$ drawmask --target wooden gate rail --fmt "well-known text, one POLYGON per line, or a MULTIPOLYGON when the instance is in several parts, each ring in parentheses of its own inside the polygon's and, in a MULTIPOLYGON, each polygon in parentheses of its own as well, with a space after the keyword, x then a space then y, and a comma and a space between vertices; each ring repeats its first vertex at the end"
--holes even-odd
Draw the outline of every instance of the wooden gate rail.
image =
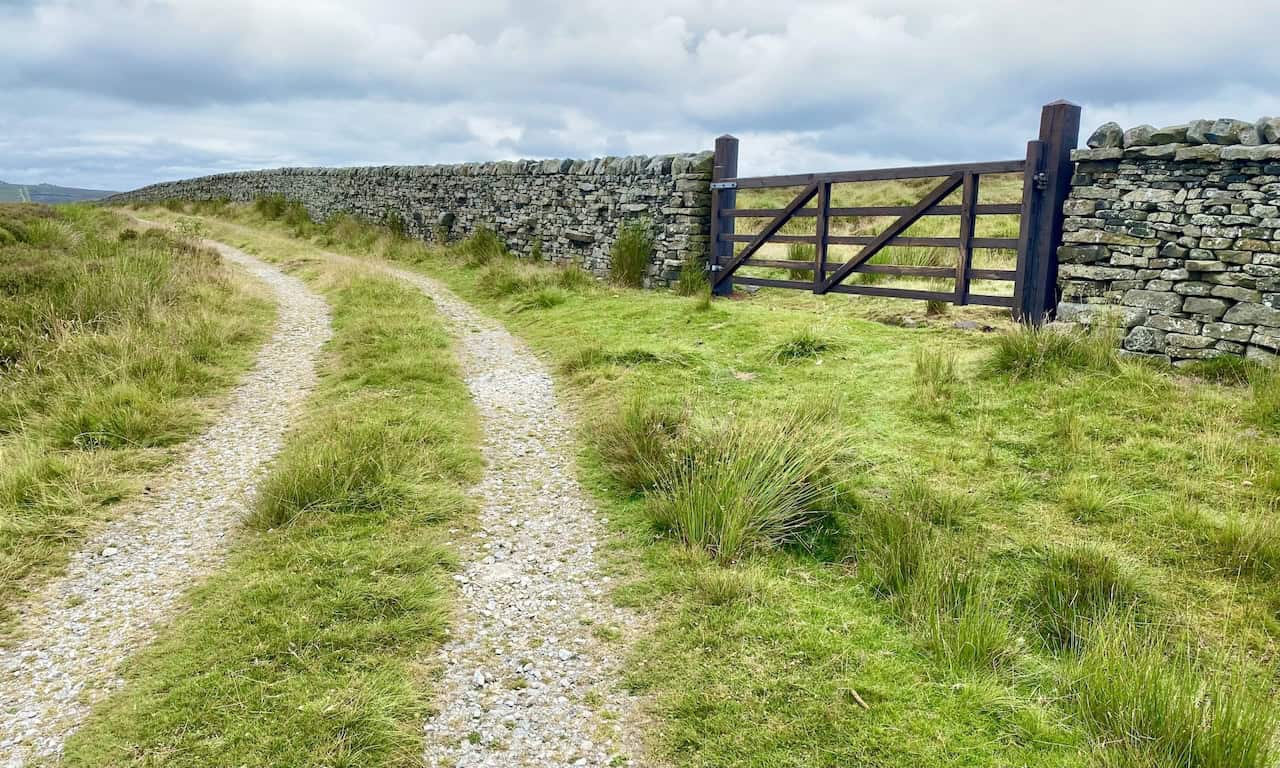
POLYGON ((731 293, 734 282, 750 285, 809 290, 816 294, 841 293, 1011 307, 1018 318, 1037 325, 1045 320, 1056 304, 1057 247, 1061 241, 1062 203, 1069 188, 1071 169, 1069 154, 1078 141, 1079 107, 1063 101, 1043 107, 1039 140, 1028 142, 1026 158, 1017 160, 758 177, 737 177, 737 139, 727 135, 717 139, 712 182, 712 286, 717 296, 731 293), (916 205, 831 207, 831 186, 838 183, 915 179, 942 178, 916 205), (955 267, 926 267, 869 264, 869 260, 886 247, 955 247, 958 256, 955 267), (954 289, 948 292, 845 284, 853 273, 954 279, 954 289), (1021 203, 978 203, 981 175, 1023 173, 1023 194, 1021 203), (782 209, 736 208, 736 190, 801 187, 801 191, 782 209), (883 231, 873 236, 830 235, 830 219, 849 216, 896 217, 883 231), (960 217, 959 237, 913 237, 902 234, 924 216, 945 216, 960 217), (977 215, 1020 215, 1019 238, 975 237, 977 215), (755 258, 755 254, 766 243, 812 243, 816 255, 812 262, 755 258), (1017 250, 1017 264, 1014 270, 972 268, 974 249, 1017 250), (743 265, 812 271, 812 281, 736 276, 743 265), (973 279, 1013 282, 1013 296, 973 294, 969 287, 973 279), (816 218, 814 235, 779 235, 786 222, 798 218, 816 218), (863 248, 849 261, 829 262, 829 245, 855 245, 863 248), (735 234, 737 218, 768 218, 766 226, 756 234, 735 234), (961 204, 940 204, 959 189, 961 204), (747 243, 741 252, 734 254, 734 243, 747 243))

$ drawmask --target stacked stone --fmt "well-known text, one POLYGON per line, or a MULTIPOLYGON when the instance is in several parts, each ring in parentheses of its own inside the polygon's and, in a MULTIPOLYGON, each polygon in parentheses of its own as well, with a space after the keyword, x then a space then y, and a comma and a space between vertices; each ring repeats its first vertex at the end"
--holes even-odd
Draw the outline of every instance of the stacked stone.
POLYGON ((1124 327, 1123 348, 1127 354, 1154 357, 1177 365, 1222 355, 1235 355, 1270 364, 1280 352, 1280 142, 1280 118, 1265 118, 1251 123, 1234 119, 1204 120, 1159 129, 1146 125, 1124 130, 1114 122, 1101 126, 1088 140, 1089 148, 1073 152, 1076 169, 1069 198, 1064 204, 1064 237, 1060 250, 1058 321, 1086 325, 1103 321, 1124 327))
POLYGON ((229 173, 154 185, 109 198, 108 202, 227 199, 244 203, 274 193, 303 204, 313 219, 323 220, 342 212, 380 222, 390 215, 400 216, 409 234, 428 240, 465 238, 482 227, 492 228, 515 254, 565 265, 576 264, 602 277, 610 271, 610 252, 623 222, 640 218, 650 222, 655 249, 646 281, 651 287, 666 286, 675 281, 685 260, 705 259, 709 238, 711 152, 695 154, 599 158, 588 160, 530 160, 450 165, 335 168, 289 168, 229 173))

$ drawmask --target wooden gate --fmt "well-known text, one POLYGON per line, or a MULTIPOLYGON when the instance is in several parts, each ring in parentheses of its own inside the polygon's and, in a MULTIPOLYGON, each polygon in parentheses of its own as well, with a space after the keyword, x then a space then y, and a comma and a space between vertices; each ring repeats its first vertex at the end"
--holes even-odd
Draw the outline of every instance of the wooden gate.
POLYGON ((1043 107, 1039 140, 1029 141, 1024 159, 974 163, 760 177, 737 177, 738 140, 730 135, 717 138, 713 171, 711 221, 712 253, 709 266, 713 292, 728 296, 735 284, 810 290, 815 294, 842 293, 1010 307, 1018 319, 1035 325, 1044 322, 1056 305, 1057 248, 1062 238, 1062 207, 1071 183, 1070 153, 1078 141, 1080 107, 1060 100, 1043 107), (912 206, 832 206, 832 184, 937 178, 941 181, 912 206), (957 255, 955 266, 919 266, 869 263, 872 257, 893 246, 954 248, 957 255), (854 273, 954 279, 952 291, 846 284, 854 273), (979 182, 984 175, 1022 173, 1021 202, 979 203, 979 182), (799 193, 783 208, 736 208, 737 191, 799 187, 799 193), (843 217, 897 217, 892 223, 873 236, 832 235, 832 220, 843 217), (925 216, 959 216, 959 232, 957 237, 910 237, 904 233, 925 216), (1018 238, 975 237, 977 216, 1019 214, 1018 238), (757 254, 766 243, 804 243, 813 245, 813 261, 765 259, 757 254), (1017 250, 1014 269, 975 269, 972 263, 975 249, 1017 250), (744 265, 812 272, 812 280, 780 279, 737 275, 744 265), (970 291, 973 280, 1013 282, 1012 295, 990 295, 970 291), (735 233, 735 220, 743 217, 769 220, 762 230, 751 234, 735 233), (814 218, 814 234, 780 234, 789 221, 814 218), (829 260, 831 245, 862 246, 853 257, 845 261, 829 260), (959 190, 959 204, 942 203, 959 190))

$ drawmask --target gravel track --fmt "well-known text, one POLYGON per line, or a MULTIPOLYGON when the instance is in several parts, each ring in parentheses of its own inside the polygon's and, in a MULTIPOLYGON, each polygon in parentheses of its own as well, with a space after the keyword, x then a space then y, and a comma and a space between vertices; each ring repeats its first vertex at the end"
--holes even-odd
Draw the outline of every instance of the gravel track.
POLYGON ((270 289, 279 305, 277 325, 250 372, 232 392, 217 423, 187 446, 183 455, 149 483, 150 492, 125 504, 120 516, 92 538, 70 562, 64 574, 41 589, 19 611, 18 641, 0 652, 0 766, 12 768, 60 754, 65 740, 84 718, 92 704, 122 684, 115 673, 121 661, 151 640, 180 607, 180 598, 191 585, 220 564, 233 531, 243 519, 266 462, 279 451, 294 414, 315 382, 320 348, 331 336, 328 305, 299 281, 242 252, 219 243, 205 241, 229 261, 239 265, 270 289))
POLYGON ((460 592, 458 611, 438 660, 444 670, 436 700, 438 712, 425 723, 424 762, 433 768, 592 766, 638 766, 641 749, 638 701, 616 685, 624 640, 638 633, 637 617, 609 602, 610 579, 601 572, 595 553, 605 537, 603 522, 575 479, 571 417, 558 403, 549 372, 524 344, 434 280, 417 273, 378 264, 379 269, 421 289, 430 296, 455 333, 457 356, 483 424, 485 473, 473 492, 482 501, 477 531, 461 543, 464 568, 455 576, 460 592))

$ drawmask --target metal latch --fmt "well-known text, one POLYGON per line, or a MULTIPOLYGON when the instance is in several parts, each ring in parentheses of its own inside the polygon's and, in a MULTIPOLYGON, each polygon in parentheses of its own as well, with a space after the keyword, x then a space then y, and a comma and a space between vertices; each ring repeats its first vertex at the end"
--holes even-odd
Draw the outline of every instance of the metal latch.
POLYGON ((721 190, 736 189, 738 184, 734 181, 723 181, 719 182, 710 182, 710 189, 715 190, 721 190))
POLYGON ((1042 171, 1034 174, 1033 177, 1033 182, 1036 189, 1041 190, 1047 189, 1047 173, 1042 171))

